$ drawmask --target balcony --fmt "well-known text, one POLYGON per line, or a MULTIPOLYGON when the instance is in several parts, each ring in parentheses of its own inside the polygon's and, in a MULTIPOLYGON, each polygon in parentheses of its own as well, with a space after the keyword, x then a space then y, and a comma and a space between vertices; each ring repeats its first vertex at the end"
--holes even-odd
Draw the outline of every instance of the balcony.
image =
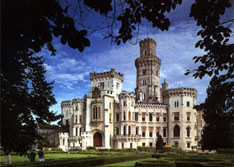
POLYGON ((133 141, 137 142, 140 141, 141 137, 141 135, 116 135, 115 138, 115 140, 120 141, 133 141))

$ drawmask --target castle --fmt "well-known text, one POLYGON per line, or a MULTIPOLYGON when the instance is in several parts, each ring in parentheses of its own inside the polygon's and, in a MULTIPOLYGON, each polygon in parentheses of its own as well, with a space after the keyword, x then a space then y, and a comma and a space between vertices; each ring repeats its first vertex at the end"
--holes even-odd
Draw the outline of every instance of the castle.
POLYGON ((69 133, 59 133, 60 143, 60 148, 67 150, 70 148, 78 147, 85 149, 90 146, 109 149, 112 148, 120 149, 125 148, 136 148, 139 146, 144 146, 155 147, 157 137, 161 135, 165 145, 172 145, 180 148, 184 150, 191 150, 196 148, 200 139, 203 120, 200 112, 193 109, 197 102, 197 93, 196 89, 190 88, 184 88, 168 89, 168 84, 164 81, 160 88, 160 71, 161 61, 156 55, 156 42, 152 39, 148 38, 140 41, 140 57, 135 60, 135 64, 137 73, 135 93, 128 93, 122 90, 123 78, 123 74, 118 73, 113 69, 107 72, 99 73, 90 73, 91 89, 92 91, 85 95, 83 99, 75 99, 61 102, 61 106, 63 118, 63 124, 70 127, 69 133))

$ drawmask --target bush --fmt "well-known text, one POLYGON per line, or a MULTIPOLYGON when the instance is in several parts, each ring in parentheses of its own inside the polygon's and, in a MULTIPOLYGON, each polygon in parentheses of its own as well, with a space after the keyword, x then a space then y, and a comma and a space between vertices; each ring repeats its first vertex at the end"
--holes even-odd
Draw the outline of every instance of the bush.
POLYGON ((175 163, 176 167, 202 167, 204 166, 199 163, 200 162, 195 162, 183 161, 176 161, 175 163))
POLYGON ((89 146, 88 145, 87 150, 96 150, 96 147, 89 146))
POLYGON ((232 149, 217 149, 217 153, 220 154, 234 154, 234 150, 232 149))
POLYGON ((137 146, 137 150, 139 151, 150 152, 154 152, 155 150, 155 148, 153 147, 141 146, 137 146))
POLYGON ((175 166, 174 162, 170 161, 138 161, 140 162, 136 162, 135 167, 175 167, 175 166))

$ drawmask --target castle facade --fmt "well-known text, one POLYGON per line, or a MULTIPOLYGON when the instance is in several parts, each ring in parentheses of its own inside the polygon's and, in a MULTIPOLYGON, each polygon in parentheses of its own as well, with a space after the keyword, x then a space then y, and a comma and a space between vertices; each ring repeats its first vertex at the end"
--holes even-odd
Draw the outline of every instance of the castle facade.
POLYGON ((107 72, 99 73, 90 73, 91 89, 92 91, 85 95, 83 99, 75 99, 61 102, 61 106, 64 125, 69 125, 70 129, 69 133, 59 133, 60 143, 60 148, 66 150, 70 148, 78 147, 85 149, 90 146, 109 149, 114 148, 120 149, 125 148, 136 148, 139 146, 144 146, 155 147, 156 141, 159 135, 161 135, 165 145, 172 145, 180 148, 184 150, 191 150, 196 148, 201 135, 202 123, 202 113, 193 109, 197 102, 197 93, 196 89, 190 88, 183 88, 169 89, 166 80, 160 87, 160 71, 161 61, 156 55, 156 42, 152 39, 148 38, 140 41, 140 57, 135 60, 135 64, 137 73, 135 93, 128 93, 122 90, 123 78, 123 74, 118 73, 113 69, 107 72))

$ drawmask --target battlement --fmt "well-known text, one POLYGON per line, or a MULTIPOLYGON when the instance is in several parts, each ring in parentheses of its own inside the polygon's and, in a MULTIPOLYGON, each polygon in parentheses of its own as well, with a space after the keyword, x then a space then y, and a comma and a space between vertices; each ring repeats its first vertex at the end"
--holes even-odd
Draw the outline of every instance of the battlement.
POLYGON ((72 102, 73 103, 83 103, 85 101, 83 99, 75 98, 77 99, 73 99, 72 102))
POLYGON ((157 103, 142 103, 140 102, 139 104, 139 102, 135 104, 135 107, 149 107, 160 108, 164 108, 165 110, 166 106, 165 104, 157 103))
POLYGON ((119 95, 120 98, 135 98, 135 94, 133 93, 128 93, 124 91, 120 93, 122 94, 119 95))
POLYGON ((156 47, 156 43, 155 40, 154 40, 151 38, 147 38, 145 39, 140 41, 140 47, 144 46, 148 46, 150 44, 154 44, 156 47))
POLYGON ((65 100, 67 101, 62 101, 61 103, 61 107, 70 107, 71 105, 71 100, 65 100))
POLYGON ((121 80, 122 82, 123 80, 123 74, 116 72, 115 69, 111 69, 110 71, 99 73, 90 73, 90 80, 92 81, 97 79, 108 78, 117 78, 121 80))
POLYGON ((193 88, 175 88, 173 89, 168 89, 165 93, 165 95, 170 96, 168 97, 173 96, 181 96, 179 95, 188 96, 192 96, 196 97, 197 95, 197 90, 193 88))

